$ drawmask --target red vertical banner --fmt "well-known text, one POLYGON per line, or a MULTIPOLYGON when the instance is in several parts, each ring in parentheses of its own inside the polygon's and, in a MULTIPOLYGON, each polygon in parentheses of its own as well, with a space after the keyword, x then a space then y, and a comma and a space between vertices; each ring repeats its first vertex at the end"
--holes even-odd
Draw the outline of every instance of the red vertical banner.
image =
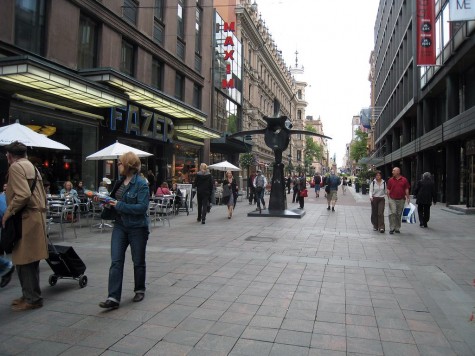
POLYGON ((417 0, 416 4, 417 8, 416 12, 417 22, 417 65, 422 66, 430 66, 436 64, 436 58, 435 17, 435 0, 417 0))

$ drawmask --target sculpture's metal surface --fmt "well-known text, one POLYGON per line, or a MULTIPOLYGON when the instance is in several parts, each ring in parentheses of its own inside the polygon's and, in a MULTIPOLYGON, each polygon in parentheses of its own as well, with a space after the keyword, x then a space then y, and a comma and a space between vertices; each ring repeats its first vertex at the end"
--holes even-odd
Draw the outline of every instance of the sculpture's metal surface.
POLYGON ((284 116, 278 117, 262 117, 268 123, 266 128, 258 130, 241 131, 229 136, 230 138, 239 137, 246 135, 263 134, 266 145, 273 150, 275 158, 273 166, 273 174, 271 182, 271 193, 269 203, 269 209, 261 214, 253 212, 248 214, 248 216, 269 216, 292 217, 300 218, 306 213, 302 210, 287 210, 287 204, 285 190, 284 164, 282 162, 282 154, 287 149, 290 142, 291 134, 299 134, 316 136, 331 139, 330 137, 309 131, 303 130, 292 130, 292 124, 288 117, 284 116))

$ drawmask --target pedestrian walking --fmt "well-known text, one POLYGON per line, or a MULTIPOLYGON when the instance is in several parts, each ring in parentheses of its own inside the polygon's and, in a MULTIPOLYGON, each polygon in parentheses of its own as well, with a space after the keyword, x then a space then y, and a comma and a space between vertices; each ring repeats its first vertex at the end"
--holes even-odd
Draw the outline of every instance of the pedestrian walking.
POLYGON ((288 194, 290 194, 291 186, 292 179, 290 174, 289 174, 286 180, 287 195, 288 194))
POLYGON ((319 196, 321 186, 322 178, 320 174, 318 173, 314 176, 313 181, 315 185, 314 187, 315 191, 316 197, 317 199, 319 196))
POLYGON ((223 200, 227 207, 228 215, 228 219, 231 219, 233 212, 236 200, 237 200, 238 189, 237 184, 233 176, 231 171, 226 171, 226 177, 223 183, 223 200))
POLYGON ((254 203, 252 202, 257 203, 257 199, 256 192, 254 184, 254 180, 256 176, 257 175, 253 173, 249 176, 248 180, 249 194, 249 199, 248 197, 249 203, 249 205, 251 205, 254 203))
POLYGON ((297 183, 298 189, 298 195, 297 200, 299 204, 299 209, 304 209, 304 204, 305 198, 307 195, 306 181, 305 176, 301 176, 298 181, 298 185, 297 183))
POLYGON ((263 175, 261 170, 257 170, 257 175, 254 180, 254 184, 256 192, 257 198, 257 209, 260 213, 261 209, 261 204, 262 206, 262 210, 266 209, 264 197, 265 192, 265 188, 267 185, 267 180, 265 176, 263 175))
POLYGON ((388 180, 387 185, 387 191, 389 211, 390 211, 389 217, 390 229, 389 233, 392 234, 395 232, 400 233, 402 213, 403 213, 405 202, 409 203, 409 191, 410 187, 409 183, 407 179, 401 175, 399 167, 394 167, 392 171, 392 177, 388 180))
POLYGON ((39 264, 40 260, 48 258, 48 252, 46 234, 46 196, 41 175, 31 162, 26 158, 27 148, 23 143, 16 141, 5 147, 7 160, 9 164, 6 195, 7 208, 2 219, 2 227, 4 227, 7 220, 16 214, 28 215, 28 219, 22 219, 22 237, 15 246, 12 253, 12 262, 16 267, 22 291, 22 296, 12 301, 12 310, 21 311, 39 308, 44 305, 39 282, 39 264))
POLYGON ((380 171, 376 171, 374 179, 370 185, 369 190, 369 196, 371 203, 371 222, 373 226, 374 231, 378 231, 383 234, 385 231, 384 212, 385 208, 386 186, 386 182, 382 179, 382 175, 380 171))
POLYGON ((135 295, 131 301, 138 302, 144 300, 146 273, 146 249, 149 232, 149 221, 147 215, 150 194, 147 182, 140 174, 141 160, 134 152, 127 152, 119 157, 117 162, 119 173, 122 179, 117 182, 111 193, 111 200, 105 205, 104 209, 113 209, 116 214, 111 240, 111 264, 109 272, 108 289, 108 298, 99 304, 100 308, 111 309, 118 308, 121 300, 124 264, 126 251, 129 244, 134 268, 134 289, 135 295))
POLYGON ((298 189, 299 179, 295 174, 292 180, 293 192, 292 203, 295 203, 297 201, 298 195, 299 190, 298 189))
POLYGON ((341 183, 341 181, 340 177, 336 174, 335 170, 332 170, 329 176, 327 177, 326 182, 327 187, 326 190, 326 196, 328 204, 327 210, 331 210, 330 209, 334 212, 335 210, 335 206, 338 199, 338 188, 341 183))
POLYGON ((430 209, 432 202, 435 206, 437 197, 435 185, 429 172, 425 172, 422 176, 422 179, 418 181, 415 189, 413 193, 416 198, 416 203, 418 207, 418 212, 420 224, 421 227, 427 228, 429 226, 427 224, 430 219, 430 209))
POLYGON ((201 221, 202 224, 205 224, 207 212, 209 207, 211 203, 211 198, 213 187, 213 180, 210 173, 209 173, 207 164, 201 163, 200 167, 200 171, 196 175, 194 185, 196 189, 198 210, 197 222, 201 221))

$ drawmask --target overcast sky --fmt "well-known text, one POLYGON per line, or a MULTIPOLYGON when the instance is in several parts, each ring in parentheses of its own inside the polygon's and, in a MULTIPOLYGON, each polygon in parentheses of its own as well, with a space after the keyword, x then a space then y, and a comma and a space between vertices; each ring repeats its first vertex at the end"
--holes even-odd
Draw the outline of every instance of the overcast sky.
POLYGON ((256 0, 259 11, 279 49, 283 51, 283 56, 287 65, 295 66, 295 52, 298 51, 299 65, 303 65, 305 70, 303 80, 307 82, 306 97, 308 104, 306 114, 322 120, 325 134, 333 138, 329 143, 331 157, 336 153, 337 165, 341 166, 347 143, 351 140, 351 123, 353 115, 358 115, 361 109, 370 106, 370 83, 368 79, 370 69, 369 60, 371 51, 374 47, 374 26, 379 0, 256 0))

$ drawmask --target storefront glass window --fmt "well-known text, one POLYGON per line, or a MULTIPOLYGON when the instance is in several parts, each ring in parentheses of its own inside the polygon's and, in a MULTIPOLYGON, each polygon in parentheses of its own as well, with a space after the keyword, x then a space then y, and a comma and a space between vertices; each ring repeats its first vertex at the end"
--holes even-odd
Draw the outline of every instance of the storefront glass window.
POLYGON ((97 166, 96 161, 85 161, 85 157, 90 154, 95 152, 97 145, 97 126, 89 125, 86 123, 65 120, 58 118, 52 118, 45 115, 29 113, 19 109, 11 109, 11 115, 14 120, 19 120, 20 124, 28 126, 35 131, 46 135, 53 140, 60 142, 70 147, 70 151, 65 151, 53 150, 45 148, 33 148, 28 150, 28 157, 39 169, 44 179, 50 183, 50 192, 53 194, 59 192, 65 180, 72 180, 74 187, 80 179, 84 184, 87 189, 95 189, 102 177, 97 177, 97 166))
POLYGON ((176 144, 174 148, 173 163, 171 169, 172 170, 171 175, 173 182, 182 183, 192 183, 197 172, 199 165, 199 148, 194 147, 182 144, 176 144))

